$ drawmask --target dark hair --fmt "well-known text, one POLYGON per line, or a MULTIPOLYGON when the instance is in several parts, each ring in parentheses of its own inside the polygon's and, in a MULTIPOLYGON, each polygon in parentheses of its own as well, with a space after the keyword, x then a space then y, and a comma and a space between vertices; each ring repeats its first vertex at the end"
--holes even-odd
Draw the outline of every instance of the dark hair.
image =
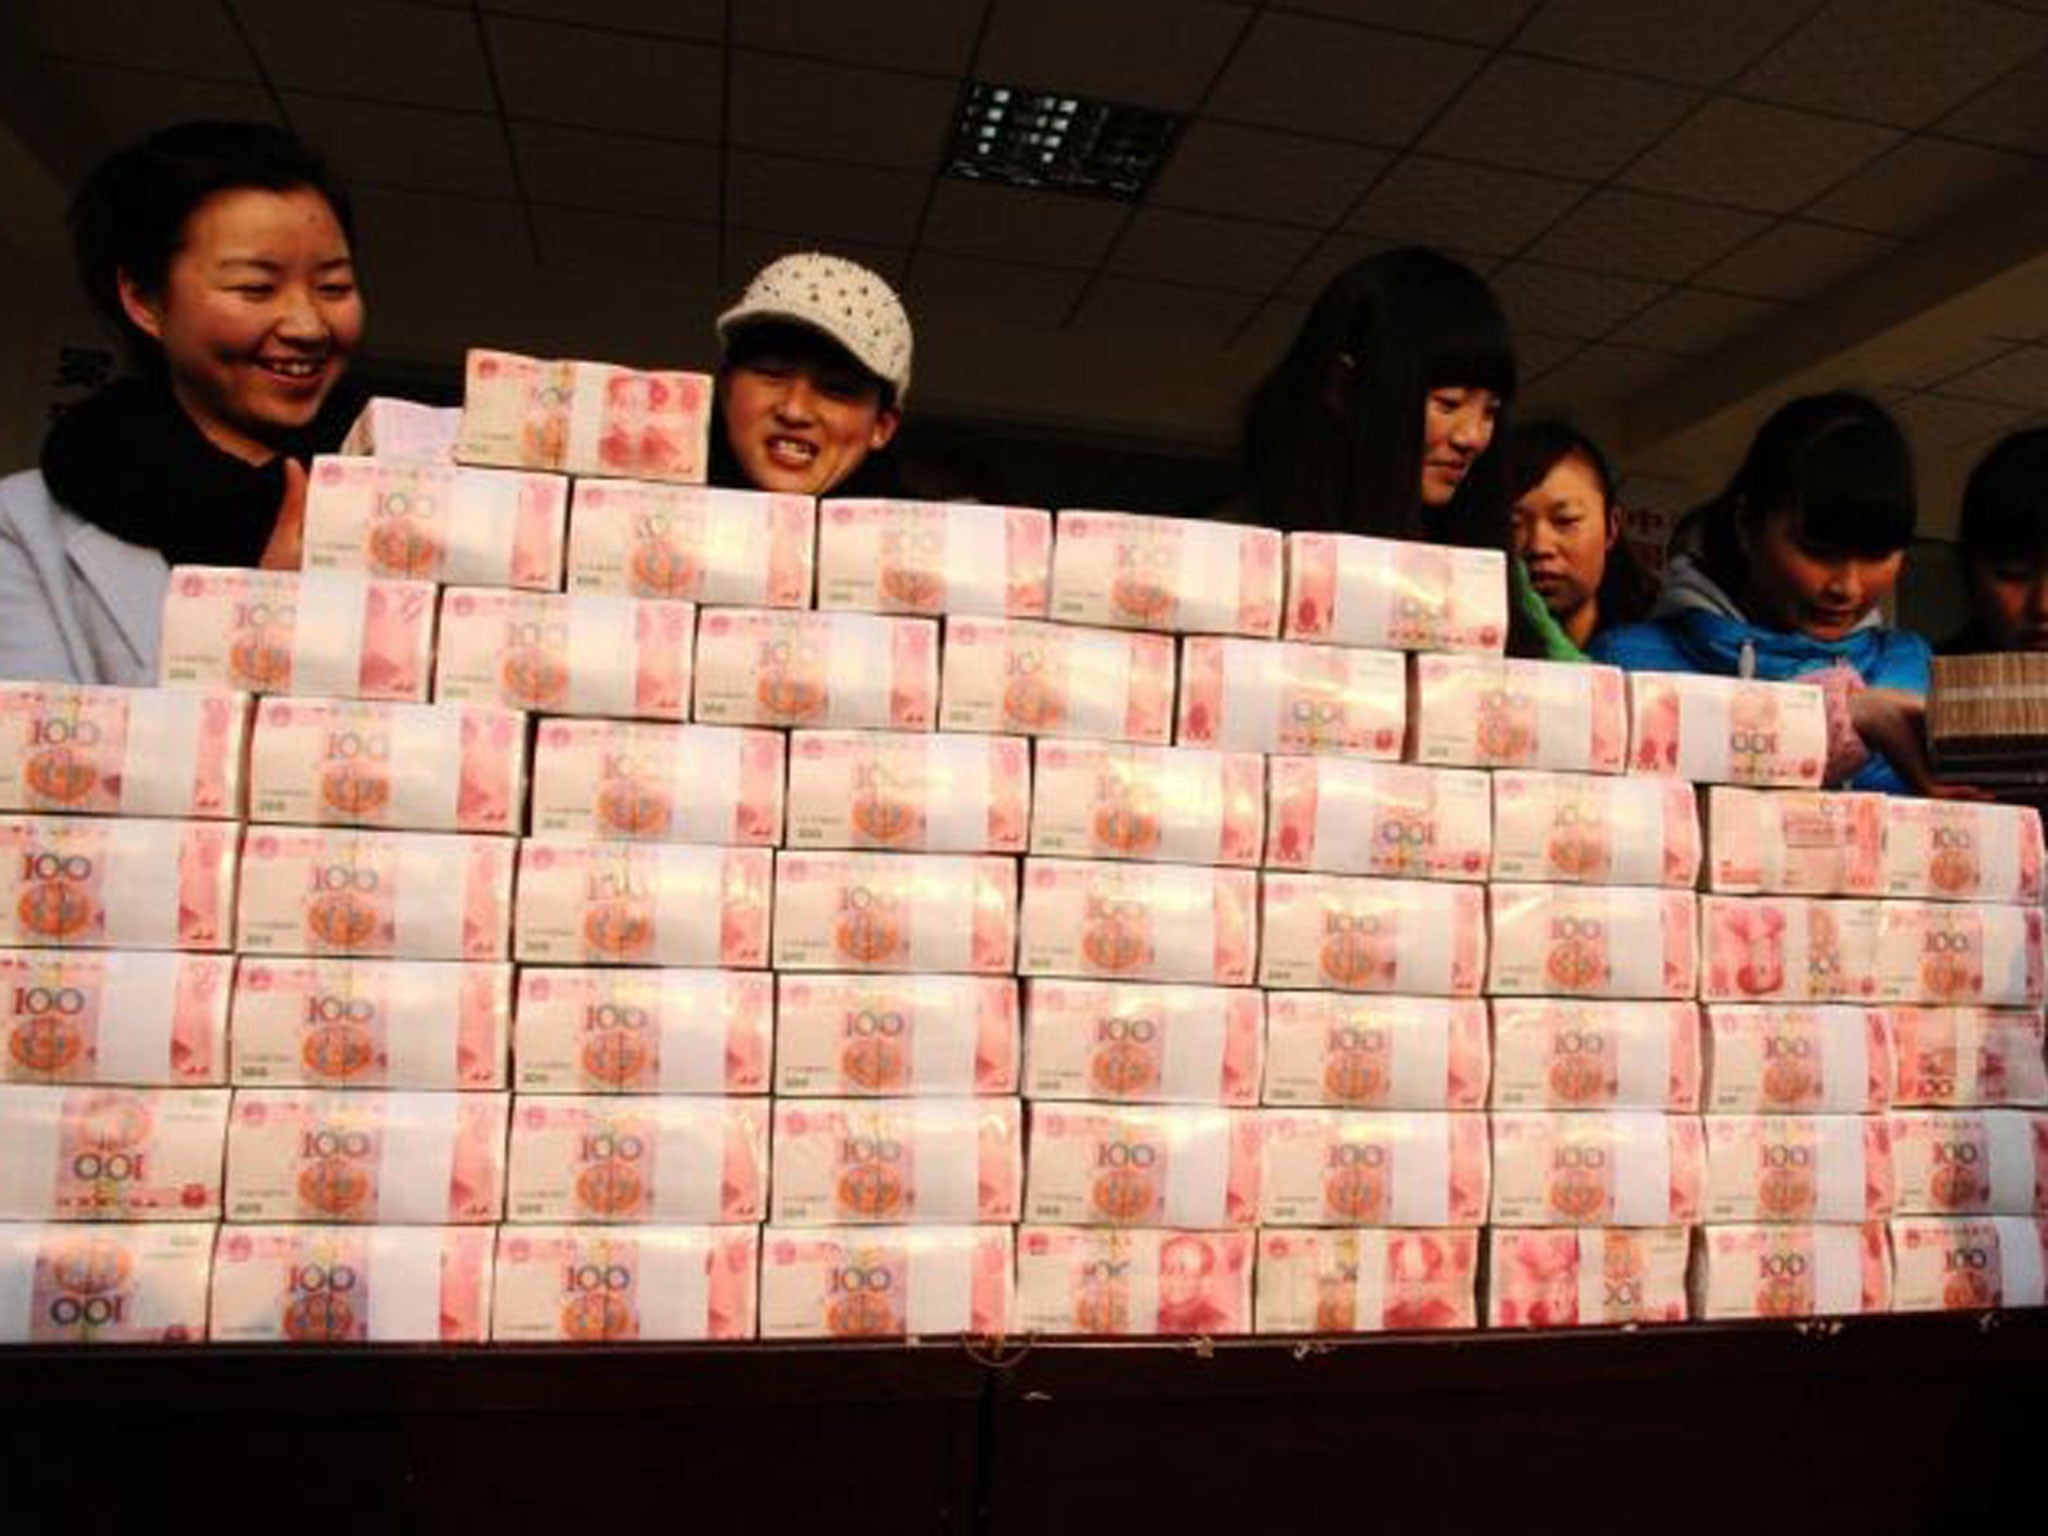
POLYGON ((169 127, 103 160, 90 172, 71 203, 69 218, 77 269, 89 301, 123 333, 137 362, 147 370, 161 366, 161 348, 128 318, 119 300, 118 277, 124 274, 145 293, 160 293, 192 212, 215 193, 244 188, 281 192, 309 189, 322 196, 353 245, 353 210, 346 191, 316 152, 281 128, 259 123, 198 121, 169 127))
MULTIPOLYGON (((896 403, 896 387, 860 362, 847 348, 817 329, 803 324, 768 320, 737 327, 728 338, 718 370, 720 385, 729 371, 769 352, 796 352, 854 372, 872 382, 878 390, 881 409, 892 409, 896 403)), ((901 494, 901 474, 893 443, 867 454, 852 475, 826 493, 835 497, 887 498, 901 494)), ((732 450, 724 423, 723 387, 714 390, 707 478, 711 486, 744 489, 754 488, 732 450)))
POLYGON ((1956 550, 1964 561, 1995 565, 2020 562, 2035 563, 2048 557, 2048 427, 2014 433, 2001 440, 1972 470, 1963 495, 1956 550))
MULTIPOLYGON (((1515 425, 1506 444, 1506 481, 1510 506, 1523 499, 1563 461, 1574 457, 1585 463, 1595 477, 1605 515, 1611 520, 1620 518, 1618 483, 1610 462, 1597 443, 1562 418, 1545 418, 1515 425)), ((1626 537, 1617 536, 1607 553, 1595 598, 1599 628, 1637 622, 1650 616, 1658 594, 1658 581, 1641 563, 1626 537)))

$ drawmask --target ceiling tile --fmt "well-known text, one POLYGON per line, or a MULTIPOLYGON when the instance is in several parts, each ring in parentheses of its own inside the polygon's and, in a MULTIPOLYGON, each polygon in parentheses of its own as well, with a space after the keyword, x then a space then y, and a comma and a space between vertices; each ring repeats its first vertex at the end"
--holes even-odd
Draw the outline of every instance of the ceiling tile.
POLYGON ((1080 94, 1174 111, 1186 111, 1198 102, 1229 55, 1250 13, 1246 6, 1210 0, 1119 0, 1114 5, 1095 0, 1010 0, 996 5, 974 67, 985 80, 1080 94))
POLYGON ((1250 366, 1262 371, 1275 365, 1292 345, 1310 311, 1311 305, 1305 300, 1274 297, 1230 338, 1228 345, 1231 353, 1245 358, 1250 366))
POLYGON ((1077 329, 1102 336, 1165 343, 1189 349, 1220 347, 1258 308, 1260 301, 1240 294, 1117 277, 1100 277, 1094 282, 1074 323, 1077 329))
MULTIPOLYGON (((747 281, 766 264, 799 248, 788 236, 763 232, 729 229, 725 240, 724 288, 735 300, 747 281)), ((895 285, 899 283, 909 255, 904 248, 843 239, 833 242, 833 253, 868 267, 895 285)))
POLYGON ((2048 56, 2037 56, 1943 119, 1939 125, 1942 132, 1967 139, 2026 152, 2048 154, 2048 56))
POLYGON ((947 253, 1092 269, 1099 263, 1127 213, 1126 205, 1105 200, 1039 192, 941 178, 935 191, 923 237, 924 246, 947 253))
POLYGON ((718 272, 719 239, 716 226, 576 208, 535 207, 533 218, 543 266, 553 271, 634 276, 710 279, 718 272))
POLYGON ((2038 408, 2048 400, 2048 348, 2033 345, 2009 348, 2000 355, 1942 383, 1941 393, 1955 397, 1999 402, 2038 408))
POLYGON ((2021 423, 2029 414, 2029 405, 1962 399, 1940 394, 1926 393, 1908 396, 1890 407, 1916 452, 1950 450, 2000 435, 2021 423))
POLYGON ((1764 215, 1645 194, 1621 188, 1600 189, 1553 228, 1529 253, 1539 259, 1600 272, 1673 281, 1683 279, 1719 258, 1769 224, 1764 215))
POLYGON ((917 256, 904 289, 905 304, 915 318, 929 313, 1038 329, 1059 327, 1087 283, 1088 275, 1078 270, 1028 266, 924 251, 917 256))
POLYGON ((1198 119, 1185 130, 1149 196, 1151 204, 1228 213, 1255 218, 1325 227, 1339 218, 1363 188, 1388 165, 1390 155, 1379 150, 1198 119))
POLYGON ((716 43, 722 36, 726 0, 481 0, 482 10, 619 30, 695 38, 716 43))
POLYGON ((370 186, 352 190, 363 257, 364 278, 374 325, 386 271, 394 268, 410 273, 446 273, 450 282, 461 282, 464 270, 473 271, 481 262, 496 267, 529 268, 533 262, 524 214, 515 201, 370 186))
POLYGON ((1518 379, 1518 393, 1525 392, 1530 384, 1554 370, 1587 344, 1582 340, 1548 335, 1524 329, 1517 331, 1514 337, 1518 379))
POLYGON ((1210 285, 1265 294, 1286 277, 1317 238, 1312 231, 1163 209, 1141 209, 1119 240, 1107 264, 1107 270, 1129 276, 1154 277, 1174 282, 1210 285))
POLYGON ((951 126, 958 93, 955 81, 916 78, 753 53, 739 53, 733 58, 729 134, 734 145, 926 172, 936 168, 951 126))
POLYGON ((322 148, 349 182, 372 182, 427 191, 444 190, 493 197, 513 196, 515 185, 501 127, 495 118, 396 105, 287 94, 284 100, 294 128, 322 148))
POLYGON ((1807 213, 1827 221, 1902 236, 1920 235, 1998 188, 2018 183, 2036 172, 2039 164, 2029 157, 1980 146, 1916 135, 1907 139, 1809 207, 1807 213))
POLYGON ((744 46, 799 54, 856 64, 957 75, 965 70, 983 16, 984 0, 863 0, 857 5, 840 0, 777 0, 772 4, 741 5, 735 8, 735 41, 744 46))
POLYGON ((1505 265, 1490 279, 1515 331, 1526 329, 1557 336, 1583 338, 1598 337, 1657 297, 1661 290, 1658 284, 1588 273, 1521 260, 1505 265))
MULTIPOLYGON (((1309 300, 1318 296, 1324 287, 1354 263, 1404 243, 1397 240, 1339 232, 1327 237, 1283 286, 1282 293, 1289 298, 1309 300)), ((1499 263, 1497 256, 1437 244, 1436 249, 1485 277, 1499 263)))
POLYGON ((1504 43, 1536 5, 1538 0, 1460 0, 1459 4, 1420 6, 1412 0, 1291 0, 1293 8, 1326 15, 1334 18, 1486 45, 1504 43))
POLYGON ((515 123, 511 129, 525 194, 535 202, 708 221, 719 218, 719 158, 712 146, 629 137, 544 124, 515 123))
POLYGON ((2001 358, 2014 348, 2015 343, 2005 338, 1944 332, 1908 364, 1893 367, 1886 376, 1888 383, 1908 392, 1931 389, 1947 389, 1951 380, 2001 358))
POLYGON ((1682 287, 1667 294, 1613 333, 1613 340, 1688 355, 1709 353, 1760 326, 1782 308, 1775 302, 1750 297, 1682 287))
POLYGON ((1410 154, 1401 158, 1366 198, 1347 223, 1348 230, 1380 236, 1397 243, 1417 243, 1505 254, 1519 249, 1567 211, 1588 190, 1581 183, 1410 154))
POLYGON ((238 0, 236 10, 271 82, 283 88, 320 91, 454 109, 490 111, 496 107, 474 17, 462 11, 433 9, 389 0, 334 0, 316 7, 293 0, 238 0))
POLYGON ((1809 297, 1837 284, 1898 248, 1890 238, 1799 221, 1785 221, 1703 273, 1700 280, 1708 285, 1758 297, 1792 300, 1809 297))
POLYGON ((906 244, 913 238, 930 179, 925 176, 862 166, 827 165, 735 150, 728 158, 726 215, 732 223, 824 243, 844 238, 894 245, 906 244))
POLYGON ((2018 60, 2048 44, 2048 17, 2032 16, 1980 0, 1834 0, 1821 13, 1741 77, 1737 85, 1744 93, 1816 110, 1910 126, 1927 123, 1999 78, 2018 60))
POLYGON ((1619 5, 1610 0, 1549 0, 1515 41, 1518 51, 1556 57, 1627 73, 1707 86, 1720 84, 1757 58, 1821 2, 1811 0, 1719 0, 1708 6, 1696 0, 1637 0, 1619 5))
POLYGON ((35 51, 84 61, 137 67, 170 74, 203 76, 222 81, 257 81, 258 69, 217 0, 157 0, 139 5, 130 0, 63 0, 59 3, 6 6, 6 28, 35 51))
POLYGON ((1575 66, 1505 55, 1493 61, 1426 137, 1425 148, 1474 160, 1595 180, 1613 175, 1671 129, 1698 99, 1694 91, 1669 84, 1624 78, 1575 66))
POLYGON ((1752 102, 1716 98, 1632 167, 1622 179, 1637 187, 1773 212, 1789 212, 1843 180, 1898 141, 1897 131, 1752 102))
POLYGON ((1545 373, 1533 393, 1536 400, 1582 415, 1627 393, 1637 391, 1683 366, 1681 358, 1644 348, 1596 342, 1579 351, 1562 364, 1545 373))
POLYGON ((630 36, 518 19, 494 18, 487 24, 490 47, 507 115, 624 132, 715 141, 720 131, 720 55, 717 49, 679 40, 630 36))
POLYGON ((99 133, 101 149, 108 151, 133 143, 161 128, 194 119, 279 121, 271 96, 259 86, 145 73, 123 68, 49 60, 36 65, 36 70, 78 107, 83 120, 99 133))
POLYGON ((1407 143, 1471 75, 1486 55, 1463 45, 1398 35, 1315 18, 1272 12, 1263 14, 1219 84, 1206 109, 1213 116, 1385 144, 1407 143))

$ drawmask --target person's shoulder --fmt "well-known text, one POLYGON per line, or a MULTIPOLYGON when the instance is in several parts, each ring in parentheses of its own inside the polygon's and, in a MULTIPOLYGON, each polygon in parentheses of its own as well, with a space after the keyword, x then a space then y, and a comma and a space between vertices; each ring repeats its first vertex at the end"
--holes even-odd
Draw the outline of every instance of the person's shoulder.
POLYGON ((1681 644, 1676 625, 1667 620, 1653 619, 1597 631, 1586 648, 1591 661, 1615 665, 1627 670, 1693 671, 1698 669, 1681 644))
POLYGON ((1933 648, 1925 636, 1913 631, 1888 628, 1878 632, 1874 660, 1864 674, 1866 682, 1872 685, 1898 687, 1925 693, 1931 682, 1933 648))

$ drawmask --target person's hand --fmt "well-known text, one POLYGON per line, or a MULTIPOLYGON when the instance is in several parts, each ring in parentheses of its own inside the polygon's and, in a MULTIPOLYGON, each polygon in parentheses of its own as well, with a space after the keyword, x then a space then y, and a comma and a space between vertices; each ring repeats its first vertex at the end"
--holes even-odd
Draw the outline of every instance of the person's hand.
POLYGON ((308 482, 305 468, 296 460, 287 455, 284 460, 285 487, 272 532, 259 562, 261 569, 297 571, 302 567, 304 523, 308 482))
POLYGON ((1872 687, 1856 691, 1849 700, 1850 720, 1859 737, 1888 760, 1917 795, 1948 799, 1991 800, 1987 792, 1973 786, 1945 783, 1935 778, 1925 741, 1925 701, 1920 695, 1896 688, 1872 687))

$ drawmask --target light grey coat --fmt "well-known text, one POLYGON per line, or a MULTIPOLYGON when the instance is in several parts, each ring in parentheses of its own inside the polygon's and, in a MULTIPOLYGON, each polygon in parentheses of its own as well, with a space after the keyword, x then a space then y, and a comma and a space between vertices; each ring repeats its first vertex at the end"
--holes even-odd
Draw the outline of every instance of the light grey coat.
POLYGON ((169 567, 159 552, 115 538, 54 500, 37 470, 0 478, 0 678, 146 686, 157 682, 160 618, 169 567))

